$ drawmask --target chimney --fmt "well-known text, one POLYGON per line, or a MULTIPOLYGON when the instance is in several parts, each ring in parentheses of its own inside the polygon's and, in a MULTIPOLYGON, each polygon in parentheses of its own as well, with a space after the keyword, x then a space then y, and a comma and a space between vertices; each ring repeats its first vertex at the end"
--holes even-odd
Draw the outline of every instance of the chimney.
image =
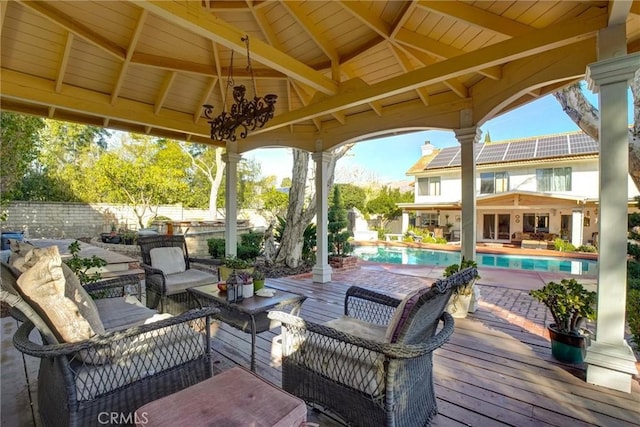
POLYGON ((421 152, 422 156, 426 156, 432 154, 436 147, 431 144, 430 141, 427 140, 421 147, 421 152))

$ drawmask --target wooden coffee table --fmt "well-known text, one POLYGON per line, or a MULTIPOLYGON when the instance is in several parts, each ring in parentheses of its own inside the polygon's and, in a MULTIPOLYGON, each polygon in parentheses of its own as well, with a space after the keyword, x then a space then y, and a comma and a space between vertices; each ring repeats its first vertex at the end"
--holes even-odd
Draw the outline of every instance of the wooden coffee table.
POLYGON ((219 308, 220 312, 215 317, 235 328, 251 335, 251 371, 255 371, 255 350, 256 334, 267 331, 280 325, 267 317, 269 310, 282 310, 290 307, 290 313, 298 315, 302 304, 306 298, 305 296, 276 289, 274 297, 263 297, 255 296, 248 298, 239 303, 229 303, 226 298, 226 292, 222 292, 218 289, 217 284, 189 288, 188 292, 193 300, 197 301, 200 306, 213 305, 219 308))

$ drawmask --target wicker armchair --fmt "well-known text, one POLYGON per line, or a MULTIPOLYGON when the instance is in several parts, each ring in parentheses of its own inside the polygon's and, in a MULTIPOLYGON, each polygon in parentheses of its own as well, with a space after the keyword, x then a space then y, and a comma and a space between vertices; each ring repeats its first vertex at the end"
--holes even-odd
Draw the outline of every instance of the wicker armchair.
POLYGON ((474 267, 435 282, 431 287, 419 290, 402 300, 357 287, 350 287, 345 298, 343 317, 323 324, 313 323, 283 312, 271 312, 269 317, 282 323, 283 331, 282 383, 285 390, 341 418, 352 426, 427 426, 437 410, 432 374, 432 352, 445 343, 453 333, 454 320, 444 309, 455 288, 473 279, 477 273, 474 267))
POLYGON ((217 273, 204 271, 199 269, 193 268, 191 264, 196 262, 204 264, 208 260, 190 258, 184 235, 152 235, 138 237, 138 244, 141 250, 142 262, 141 266, 145 272, 146 298, 147 307, 158 308, 160 312, 178 314, 188 309, 188 288, 218 282, 217 273), (166 252, 158 257, 158 249, 166 252))
POLYGON ((98 426, 113 422, 114 415, 117 424, 132 424, 134 411, 144 404, 197 383, 213 375, 209 341, 210 317, 218 312, 214 307, 190 311, 178 316, 163 315, 163 320, 145 324, 145 319, 158 313, 141 305, 126 303, 130 307, 116 315, 109 312, 111 308, 122 307, 127 293, 132 289, 139 289, 139 279, 135 276, 120 277, 89 285, 85 288, 95 300, 100 316, 105 321, 106 333, 79 342, 65 343, 60 341, 38 309, 27 302, 18 291, 15 282, 20 273, 3 263, 0 299, 8 304, 24 321, 15 333, 13 340, 15 347, 21 352, 41 359, 38 377, 38 398, 39 414, 44 426, 98 426), (40 335, 33 333, 35 327, 40 335))

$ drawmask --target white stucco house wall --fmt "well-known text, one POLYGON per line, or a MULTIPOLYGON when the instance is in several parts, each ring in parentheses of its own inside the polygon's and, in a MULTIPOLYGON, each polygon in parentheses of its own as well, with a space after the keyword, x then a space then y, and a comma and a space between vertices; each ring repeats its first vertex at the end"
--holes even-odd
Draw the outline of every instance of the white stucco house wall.
MULTIPOLYGON (((530 238, 551 241, 558 236, 577 246, 596 242, 598 229, 599 170, 599 144, 581 131, 568 133, 494 142, 478 143, 475 148, 476 170, 476 238, 478 242, 519 243, 530 238)), ((461 226, 461 171, 459 146, 437 149, 427 141, 422 147, 421 157, 405 174, 414 177, 414 202, 398 204, 403 210, 403 233, 411 226, 432 230, 440 228, 448 240, 457 240, 461 226)), ((629 212, 637 211, 635 197, 640 193, 629 176, 627 189, 629 212)))

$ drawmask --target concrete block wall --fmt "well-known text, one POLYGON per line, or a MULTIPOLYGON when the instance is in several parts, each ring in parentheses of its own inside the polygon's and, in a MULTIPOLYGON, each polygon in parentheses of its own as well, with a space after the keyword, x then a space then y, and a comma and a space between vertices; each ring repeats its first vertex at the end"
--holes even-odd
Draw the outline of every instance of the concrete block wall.
MULTIPOLYGON (((136 230, 140 228, 133 208, 129 206, 102 203, 30 202, 13 202, 7 207, 8 215, 7 221, 0 224, 1 231, 7 231, 24 232, 25 238, 63 238, 67 239, 96 238, 103 232, 110 232, 113 224, 118 229, 125 229, 136 230)), ((185 221, 199 221, 209 219, 208 210, 185 208, 180 205, 164 205, 157 208, 157 215, 165 216, 176 222, 185 221)), ((248 220, 249 227, 258 230, 264 230, 267 224, 266 220, 255 210, 242 210, 238 216, 238 220, 248 220)), ((189 247, 190 253, 197 254, 208 254, 206 238, 217 237, 224 237, 224 225, 218 229, 214 229, 215 233, 198 238, 193 250, 189 247)), ((196 233, 199 227, 187 225, 185 229, 177 228, 176 232, 196 233)), ((142 220, 145 226, 154 214, 148 212, 142 220)), ((219 211, 218 217, 224 222, 224 213, 219 211)))

